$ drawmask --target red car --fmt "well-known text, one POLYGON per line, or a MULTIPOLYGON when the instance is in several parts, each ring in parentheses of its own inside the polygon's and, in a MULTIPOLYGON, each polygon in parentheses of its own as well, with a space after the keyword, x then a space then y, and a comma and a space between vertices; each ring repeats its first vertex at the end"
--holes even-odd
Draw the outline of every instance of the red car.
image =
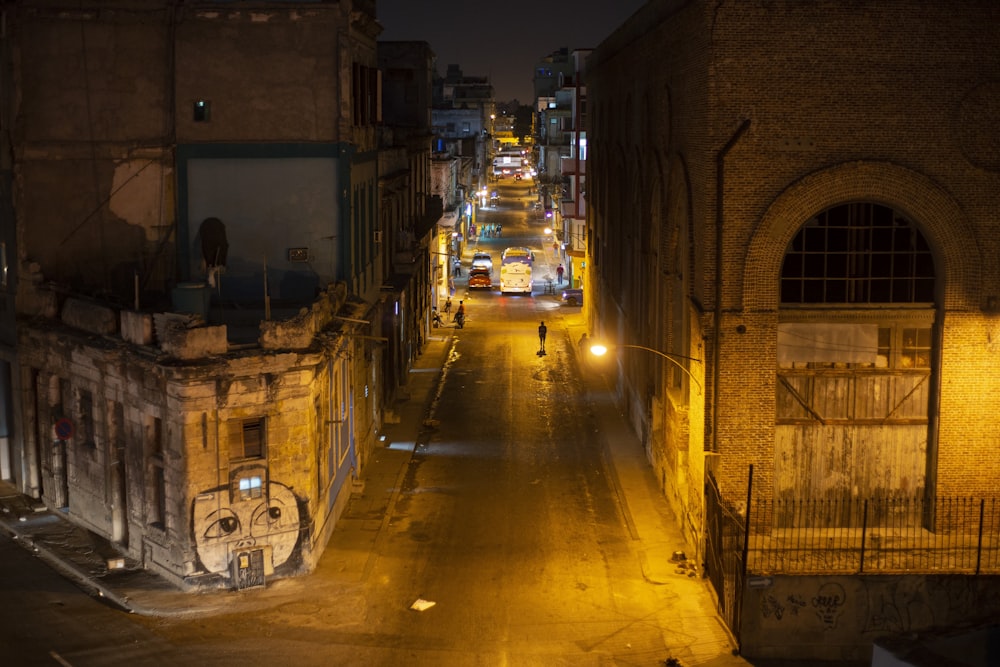
POLYGON ((492 288, 492 281, 489 269, 473 268, 469 274, 469 278, 468 285, 470 289, 475 288, 484 288, 488 289, 492 288))

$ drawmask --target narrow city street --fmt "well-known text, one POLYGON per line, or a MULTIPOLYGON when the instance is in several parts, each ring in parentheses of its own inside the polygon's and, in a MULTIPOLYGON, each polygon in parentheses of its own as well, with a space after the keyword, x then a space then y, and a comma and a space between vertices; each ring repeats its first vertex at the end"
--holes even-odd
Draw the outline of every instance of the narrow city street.
MULTIPOLYGON (((659 622, 667 603, 658 590, 643 582, 598 439, 580 387, 579 369, 560 321, 561 305, 555 295, 509 296, 477 291, 466 299, 470 322, 458 333, 434 417, 440 425, 430 440, 417 446, 368 584, 366 631, 401 642, 399 648, 373 647, 371 664, 600 664, 627 657, 630 664, 653 664, 666 653, 659 622), (545 320, 551 331, 545 356, 538 355, 537 325, 545 320), (423 616, 407 610, 417 597, 435 603, 423 616)), ((536 250, 538 274, 551 272, 552 260, 544 256, 541 231, 527 221, 527 187, 505 186, 496 219, 503 225, 503 237, 480 240, 478 248, 527 245, 536 250)))
MULTIPOLYGON (((467 304, 466 328, 453 331, 454 342, 431 417, 434 428, 416 444, 363 576, 334 599, 306 599, 253 615, 188 621, 161 619, 150 624, 176 644, 217 654, 212 665, 264 650, 273 655, 276 646, 294 664, 423 665, 660 665, 669 654, 663 632, 676 602, 668 590, 645 580, 598 431, 582 390, 579 365, 561 318, 567 309, 555 296, 537 288, 533 296, 502 296, 493 289, 455 295, 467 304), (543 320, 550 328, 545 354, 540 356, 537 326, 543 320), (345 607, 354 613, 352 623, 343 623, 345 607)), ((528 220, 527 186, 501 185, 503 204, 493 213, 503 226, 503 237, 481 239, 477 246, 496 255, 509 244, 533 247, 539 273, 545 274, 555 264, 543 252, 540 225, 528 220)), ((323 567, 318 575, 342 576, 323 567)), ((338 558, 333 546, 324 561, 338 558)))

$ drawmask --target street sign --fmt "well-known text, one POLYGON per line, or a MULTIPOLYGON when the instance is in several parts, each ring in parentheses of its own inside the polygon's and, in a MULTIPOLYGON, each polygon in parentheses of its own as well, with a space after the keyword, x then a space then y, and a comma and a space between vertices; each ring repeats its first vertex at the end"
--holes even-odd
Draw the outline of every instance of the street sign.
POLYGON ((73 437, 75 430, 73 422, 68 418, 59 418, 53 426, 55 438, 59 440, 67 440, 73 437))

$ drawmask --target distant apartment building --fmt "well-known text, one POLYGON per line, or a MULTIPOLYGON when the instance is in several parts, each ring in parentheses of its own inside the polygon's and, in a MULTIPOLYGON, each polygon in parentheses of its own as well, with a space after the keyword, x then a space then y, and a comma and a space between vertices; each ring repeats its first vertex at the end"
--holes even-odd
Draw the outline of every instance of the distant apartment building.
POLYGON ((585 270, 586 214, 587 107, 586 60, 592 49, 569 50, 563 47, 536 64, 534 77, 537 142, 539 194, 540 202, 554 227, 559 257, 565 264, 570 285, 582 286, 585 270))
MULTIPOLYGON (((454 257, 460 257, 471 226, 475 221, 477 195, 487 187, 494 146, 493 138, 495 114, 494 92, 487 77, 466 75, 458 64, 448 64, 444 75, 436 75, 433 82, 434 92, 432 104, 434 192, 442 197, 445 213, 440 230, 438 256, 450 262, 454 257)), ((447 288, 447 280, 441 280, 441 287, 447 288)))

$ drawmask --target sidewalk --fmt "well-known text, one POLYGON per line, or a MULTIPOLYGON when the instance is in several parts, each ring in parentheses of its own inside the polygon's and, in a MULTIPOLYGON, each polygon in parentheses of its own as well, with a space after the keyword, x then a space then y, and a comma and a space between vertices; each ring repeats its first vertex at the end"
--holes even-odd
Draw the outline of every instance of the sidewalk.
MULTIPOLYGON (((362 481, 340 521, 317 569, 337 576, 308 576, 270 581, 265 589, 200 593, 182 591, 126 559, 120 569, 108 569, 109 560, 119 557, 112 544, 14 491, 11 485, 0 482, 0 528, 83 588, 132 613, 155 615, 192 615, 269 608, 306 594, 348 598, 353 584, 363 581, 384 523, 391 516, 393 504, 417 440, 434 427, 426 419, 436 398, 440 375, 451 349, 450 328, 435 329, 409 377, 409 399, 397 406, 392 423, 385 426, 383 447, 378 447, 362 474, 362 481)), ((698 572, 675 560, 677 550, 693 556, 695 550, 685 544, 676 520, 657 486, 640 444, 617 409, 606 377, 592 373, 584 375, 589 405, 601 425, 600 434, 605 440, 606 465, 612 474, 631 538, 649 584, 665 587, 671 600, 669 623, 661 623, 665 642, 682 667, 723 667, 752 664, 732 654, 733 642, 716 612, 708 583, 698 572)), ((578 352, 576 344, 584 330, 582 316, 576 310, 559 318, 571 351, 578 352)))

